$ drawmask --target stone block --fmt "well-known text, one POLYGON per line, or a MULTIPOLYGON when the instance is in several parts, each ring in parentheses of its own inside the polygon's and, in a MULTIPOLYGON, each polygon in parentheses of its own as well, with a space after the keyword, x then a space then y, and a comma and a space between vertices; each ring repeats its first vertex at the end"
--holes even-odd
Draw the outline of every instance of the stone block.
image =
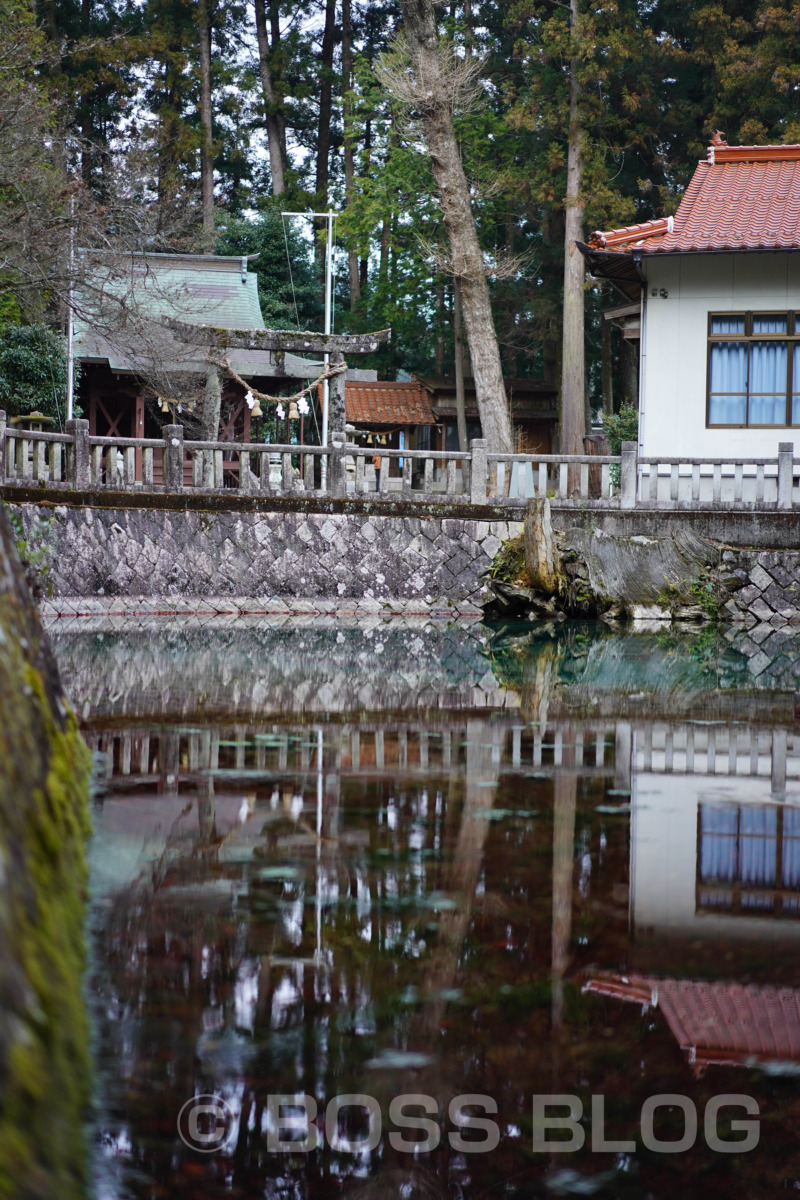
POLYGON ((772 585, 773 579, 761 565, 756 565, 749 570, 749 578, 752 583, 763 592, 772 585))
POLYGON ((769 665, 771 661, 770 657, 762 652, 761 652, 749 660, 749 668, 752 676, 757 677, 761 675, 769 665))
POLYGON ((500 548, 501 544, 500 540, 495 535, 488 535, 480 544, 482 550, 489 560, 492 561, 500 548))
POLYGON ((748 609, 754 616, 763 621, 769 621, 774 614, 774 610, 761 597, 748 604, 748 609))
POLYGON ((508 522, 491 522, 487 523, 481 523, 487 534, 490 534, 501 541, 501 542, 509 538, 509 526, 508 522))
POLYGON ((736 595, 736 599, 739 605, 745 607, 751 604, 761 597, 761 589, 752 584, 748 584, 747 586, 739 590, 736 595))

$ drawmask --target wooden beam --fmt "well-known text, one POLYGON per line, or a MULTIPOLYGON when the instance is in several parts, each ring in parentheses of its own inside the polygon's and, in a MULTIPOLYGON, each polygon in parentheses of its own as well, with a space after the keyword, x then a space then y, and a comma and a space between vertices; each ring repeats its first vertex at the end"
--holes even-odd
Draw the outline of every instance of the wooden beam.
POLYGON ((603 312, 603 317, 605 321, 613 321, 623 317, 627 317, 635 315, 638 318, 640 314, 640 304, 637 303, 615 307, 608 309, 603 312))
POLYGON ((324 353, 363 354, 375 352, 389 342, 390 330, 384 330, 373 333, 352 335, 338 334, 327 335, 312 331, 227 329, 210 325, 195 325, 167 317, 163 322, 187 343, 207 347, 211 350, 239 349, 320 354, 324 353))

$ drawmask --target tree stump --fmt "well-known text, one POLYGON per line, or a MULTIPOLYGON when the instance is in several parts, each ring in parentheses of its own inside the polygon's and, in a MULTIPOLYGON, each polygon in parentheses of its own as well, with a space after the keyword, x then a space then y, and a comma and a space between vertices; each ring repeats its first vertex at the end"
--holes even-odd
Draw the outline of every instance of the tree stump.
POLYGON ((544 498, 530 500, 527 506, 524 527, 524 543, 526 567, 530 585, 533 589, 549 595, 554 595, 558 588, 558 557, 553 538, 549 500, 544 498))

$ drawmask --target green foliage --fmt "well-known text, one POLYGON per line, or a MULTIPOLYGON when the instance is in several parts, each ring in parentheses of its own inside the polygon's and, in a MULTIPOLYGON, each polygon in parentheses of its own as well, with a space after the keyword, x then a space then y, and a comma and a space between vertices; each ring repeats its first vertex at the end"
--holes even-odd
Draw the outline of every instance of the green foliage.
POLYGON ((0 328, 0 406, 11 415, 24 415, 36 410, 59 421, 64 419, 66 411, 67 364, 65 338, 42 325, 7 325, 0 328))
POLYGON ((303 238, 300 229, 310 224, 291 217, 283 218, 278 206, 269 206, 253 218, 223 216, 219 225, 215 249, 221 255, 260 255, 255 264, 258 281, 259 298, 265 323, 269 328, 293 328, 322 329, 322 284, 315 267, 312 244, 303 238))
POLYGON ((704 574, 693 581, 689 589, 689 593, 693 602, 699 606, 713 620, 717 620, 721 613, 723 601, 718 583, 714 578, 704 574))
POLYGON ((712 573, 703 572, 691 582, 667 586, 658 594, 657 603, 664 609, 682 605, 696 605, 714 622, 720 618, 725 600, 725 596, 717 579, 712 573))
POLYGON ((620 454, 622 443, 628 441, 638 441, 638 410, 634 405, 624 404, 616 414, 603 416, 603 427, 609 444, 610 454, 615 455, 620 454))
POLYGON ((510 585, 529 586, 525 561, 524 537, 521 533, 518 537, 506 539, 500 546, 491 565, 484 574, 486 578, 510 585))
MULTIPOLYGON (((696 0, 607 0, 601 5, 580 0, 577 37, 570 32, 569 5, 530 0, 473 0, 437 6, 442 35, 482 63, 482 77, 471 101, 456 106, 454 119, 480 241, 487 262, 494 318, 505 374, 559 381, 570 72, 575 69, 580 86, 585 230, 672 214, 710 132, 719 127, 731 142, 800 141, 798 0, 696 0)), ((322 7, 317 0, 270 0, 266 10, 274 101, 266 103, 255 57, 241 50, 253 40, 252 14, 240 0, 215 0, 209 5, 218 251, 260 253, 259 288, 266 321, 281 327, 296 323, 277 211, 261 210, 271 182, 264 149, 266 113, 285 121, 287 193, 278 201, 293 209, 335 207, 340 248, 354 256, 361 297, 351 296, 349 274, 339 254, 336 323, 341 331, 391 327, 391 344, 363 365, 382 373, 453 374, 453 297, 439 203, 418 116, 397 104, 377 82, 375 64, 387 53, 401 63, 399 4, 352 0, 352 73, 345 79, 339 4, 333 64, 321 63, 322 7), (345 102, 355 178, 345 180, 343 147, 345 102), (333 108, 328 129, 320 105, 322 83, 332 86, 333 108), (320 166, 330 182, 326 195, 316 193, 320 166)), ((199 235, 200 76, 197 7, 178 0, 100 0, 90 5, 60 0, 38 8, 39 25, 27 5, 0 0, 0 195, 0 291, 19 298, 16 310, 0 309, 0 326, 51 317, 64 290, 65 235, 73 199, 77 198, 80 245, 120 243, 121 233, 134 249, 186 249, 199 235)), ((288 223, 300 324, 319 328, 322 286, 319 266, 293 220, 288 223)), ((600 403, 599 338, 601 310, 615 294, 591 284, 586 299, 589 392, 593 408, 600 403)), ((619 339, 613 331, 614 393, 623 394, 619 339)))
POLYGON ((27 536, 19 509, 7 506, 7 512, 14 534, 16 548, 23 566, 29 588, 35 600, 52 595, 53 589, 50 574, 50 563, 54 550, 54 530, 52 518, 36 516, 27 536))

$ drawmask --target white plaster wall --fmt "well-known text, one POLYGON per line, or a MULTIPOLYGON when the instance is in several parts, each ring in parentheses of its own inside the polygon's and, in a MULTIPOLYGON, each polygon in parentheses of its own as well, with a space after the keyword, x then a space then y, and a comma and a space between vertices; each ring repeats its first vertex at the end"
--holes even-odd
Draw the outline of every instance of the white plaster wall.
POLYGON ((764 804, 771 802, 770 778, 736 777, 724 776, 711 780, 704 776, 637 773, 634 777, 634 793, 631 840, 631 919, 635 929, 708 939, 720 938, 726 942, 756 940, 765 946, 773 943, 800 940, 800 921, 696 912, 695 891, 696 884, 698 807, 700 803, 764 804))
POLYGON ((706 429, 707 343, 708 313, 745 310, 800 311, 800 255, 765 253, 653 258, 643 260, 642 269, 647 278, 646 329, 642 368, 642 401, 640 417, 640 445, 643 456, 688 457, 738 455, 745 457, 776 457, 779 441, 794 441, 800 457, 800 429, 706 429), (652 290, 667 289, 668 298, 652 297, 652 290))

